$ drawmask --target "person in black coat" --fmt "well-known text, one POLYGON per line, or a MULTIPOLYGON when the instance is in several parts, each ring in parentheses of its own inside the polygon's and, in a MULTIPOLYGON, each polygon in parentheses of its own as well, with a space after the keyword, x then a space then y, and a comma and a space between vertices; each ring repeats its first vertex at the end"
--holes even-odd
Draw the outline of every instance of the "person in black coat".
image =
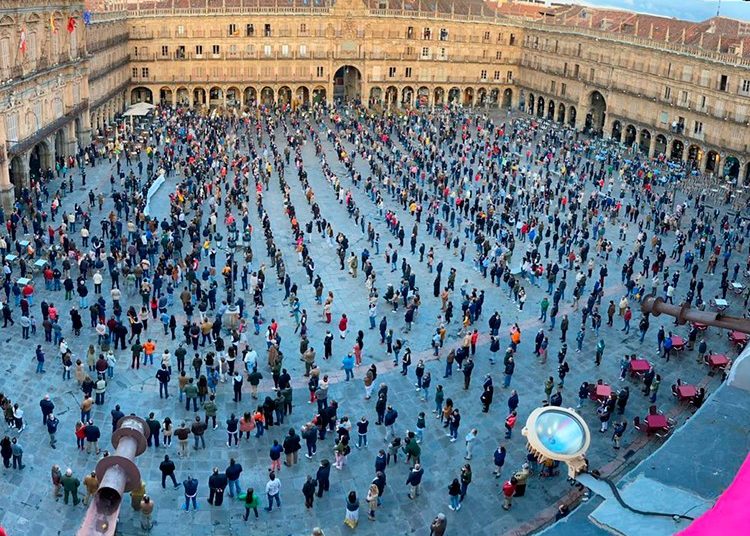
POLYGON ((218 468, 215 467, 212 474, 209 478, 208 484, 210 489, 208 503, 217 506, 221 506, 223 502, 224 492, 228 484, 228 481, 225 473, 220 473, 218 468))
POLYGON ((118 406, 117 404, 111 412, 112 420, 112 429, 113 433, 117 428, 117 425, 120 419, 126 415, 121 411, 119 404, 118 406))
POLYGON ((165 455, 164 460, 160 464, 159 468, 162 476, 161 477, 162 487, 165 488, 165 484, 168 477, 172 479, 173 484, 176 489, 179 485, 174 474, 175 470, 175 465, 173 461, 171 461, 168 455, 165 455))
POLYGON ((378 489, 378 505, 381 506, 381 499, 385 489, 386 485, 386 476, 384 470, 380 471, 380 470, 376 472, 376 475, 372 482, 372 483, 376 485, 378 489))
POLYGON ((303 485, 302 492, 305 498, 305 506, 309 509, 313 507, 313 503, 316 490, 316 481, 312 477, 308 475, 306 481, 303 485))
POLYGON ((330 462, 326 459, 322 459, 316 474, 316 479, 318 487, 317 494, 319 498, 323 496, 323 492, 329 490, 330 484, 330 462))
POLYGON ((483 385, 483 394, 479 397, 483 407, 482 411, 487 414, 491 405, 493 400, 494 390, 493 384, 490 376, 488 374, 483 385))
POLYGON ((295 465, 298 461, 298 452, 301 447, 301 443, 300 436, 296 434, 295 429, 290 429, 288 434, 283 442, 283 446, 286 459, 285 460, 284 465, 288 467, 295 465))

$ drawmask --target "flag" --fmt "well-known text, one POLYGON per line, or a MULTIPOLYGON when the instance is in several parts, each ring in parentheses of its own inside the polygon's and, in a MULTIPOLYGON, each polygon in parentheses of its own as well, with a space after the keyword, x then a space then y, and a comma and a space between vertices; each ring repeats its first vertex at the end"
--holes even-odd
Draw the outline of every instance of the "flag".
POLYGON ((55 20, 54 15, 55 14, 50 14, 50 17, 49 22, 51 31, 53 34, 57 33, 57 29, 55 20))
POLYGON ((21 30, 19 49, 25 56, 27 49, 26 30, 24 26, 21 30))
POLYGON ((76 26, 76 21, 75 17, 71 16, 68 20, 67 26, 67 30, 70 34, 71 33, 75 30, 76 26))
POLYGON ((83 14, 83 21, 86 26, 89 26, 91 23, 91 13, 89 10, 85 10, 83 14))

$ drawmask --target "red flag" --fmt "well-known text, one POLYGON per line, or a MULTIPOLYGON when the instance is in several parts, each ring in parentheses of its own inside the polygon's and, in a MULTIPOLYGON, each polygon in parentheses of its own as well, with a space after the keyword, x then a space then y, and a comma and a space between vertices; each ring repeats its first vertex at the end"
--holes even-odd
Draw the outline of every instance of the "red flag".
POLYGON ((26 30, 24 26, 21 30, 19 49, 25 56, 27 49, 26 30))
POLYGON ((71 33, 75 30, 77 21, 76 21, 75 17, 70 16, 68 20, 67 29, 69 33, 71 33))

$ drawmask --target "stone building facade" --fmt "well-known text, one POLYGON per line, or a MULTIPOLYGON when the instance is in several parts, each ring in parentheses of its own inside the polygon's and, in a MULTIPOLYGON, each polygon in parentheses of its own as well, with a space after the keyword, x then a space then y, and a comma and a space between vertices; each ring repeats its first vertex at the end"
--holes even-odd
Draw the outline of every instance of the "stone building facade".
POLYGON ((89 141, 91 134, 104 136, 116 113, 137 102, 240 110, 264 104, 298 105, 342 99, 359 100, 371 106, 407 108, 452 105, 513 108, 620 141, 645 154, 689 163, 699 170, 750 184, 750 23, 718 18, 699 23, 579 6, 550 7, 521 1, 443 0, 405 0, 396 4, 390 0, 180 0, 99 0, 91 4, 90 24, 82 23, 83 3, 69 0, 34 0, 34 9, 19 1, 0 1, 0 102, 5 103, 0 112, 0 194, 6 207, 28 182, 29 176, 89 141), (27 51, 19 52, 20 29, 26 28, 27 51), (65 25, 71 15, 79 21, 71 33, 65 25), (52 32, 50 14, 59 21, 52 32))

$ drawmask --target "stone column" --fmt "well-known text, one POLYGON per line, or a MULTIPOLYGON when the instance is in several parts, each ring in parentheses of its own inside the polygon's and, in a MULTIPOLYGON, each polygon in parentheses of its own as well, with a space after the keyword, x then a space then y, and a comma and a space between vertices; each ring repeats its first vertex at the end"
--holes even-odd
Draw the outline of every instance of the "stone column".
POLYGON ((649 158, 654 158, 656 150, 656 141, 657 135, 652 135, 649 146, 648 155, 649 158))
POLYGON ((80 128, 76 135, 78 139, 79 144, 83 147, 91 143, 91 132, 90 117, 88 111, 84 111, 79 117, 80 124, 80 128))
POLYGON ((13 185, 10 181, 9 159, 8 161, 4 144, 0 148, 0 203, 7 217, 13 209, 13 205, 15 200, 14 189, 13 185))

